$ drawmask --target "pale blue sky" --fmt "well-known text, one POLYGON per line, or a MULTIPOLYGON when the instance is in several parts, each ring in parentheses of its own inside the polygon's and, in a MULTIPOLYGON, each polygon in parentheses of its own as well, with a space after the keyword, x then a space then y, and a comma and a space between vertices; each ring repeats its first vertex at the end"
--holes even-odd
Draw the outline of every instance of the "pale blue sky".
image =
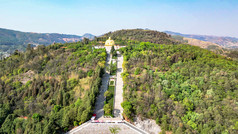
POLYGON ((222 36, 229 36, 238 37, 238 0, 0 0, 0 28, 6 28, 29 32, 57 33, 74 34, 81 35, 85 33, 91 33, 96 35, 100 35, 107 32, 122 29, 143 28, 147 28, 160 31, 170 30, 170 31, 193 34, 215 35, 222 36))

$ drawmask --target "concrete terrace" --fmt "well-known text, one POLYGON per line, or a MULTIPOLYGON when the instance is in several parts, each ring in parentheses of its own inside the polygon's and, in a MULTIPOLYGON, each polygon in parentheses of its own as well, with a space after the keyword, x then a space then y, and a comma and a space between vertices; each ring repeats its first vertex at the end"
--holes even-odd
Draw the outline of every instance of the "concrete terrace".
POLYGON ((119 133, 117 134, 137 134, 139 133, 135 130, 127 126, 126 124, 122 123, 89 123, 88 126, 83 128, 79 131, 73 134, 111 134, 110 129, 110 127, 115 127, 120 128, 119 133))
POLYGON ((110 129, 111 127, 115 128, 119 128, 118 134, 148 134, 148 133, 127 122, 125 121, 118 121, 112 122, 108 120, 109 121, 103 122, 93 122, 89 121, 74 129, 68 132, 67 134, 111 134, 110 129))

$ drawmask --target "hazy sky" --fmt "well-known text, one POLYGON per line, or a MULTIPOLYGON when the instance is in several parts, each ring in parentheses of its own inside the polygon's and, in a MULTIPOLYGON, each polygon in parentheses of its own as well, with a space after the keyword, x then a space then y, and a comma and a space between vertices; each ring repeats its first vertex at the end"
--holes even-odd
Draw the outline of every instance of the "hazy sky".
POLYGON ((176 32, 195 34, 226 36, 238 37, 238 0, 0 0, 0 28, 6 28, 29 32, 57 33, 74 34, 81 35, 85 33, 91 33, 96 35, 100 35, 107 32, 122 29, 143 28, 147 28, 160 31, 168 30, 176 32))

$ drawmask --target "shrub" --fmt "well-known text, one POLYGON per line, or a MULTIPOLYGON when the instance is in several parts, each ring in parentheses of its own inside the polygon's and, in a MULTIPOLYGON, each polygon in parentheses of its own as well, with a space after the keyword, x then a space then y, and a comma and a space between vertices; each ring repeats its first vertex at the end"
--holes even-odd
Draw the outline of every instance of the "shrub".
POLYGON ((137 67, 134 73, 136 75, 140 74, 141 72, 140 68, 138 67, 137 67))
POLYGON ((36 113, 35 112, 32 116, 32 119, 39 122, 42 118, 42 116, 40 114, 36 113))

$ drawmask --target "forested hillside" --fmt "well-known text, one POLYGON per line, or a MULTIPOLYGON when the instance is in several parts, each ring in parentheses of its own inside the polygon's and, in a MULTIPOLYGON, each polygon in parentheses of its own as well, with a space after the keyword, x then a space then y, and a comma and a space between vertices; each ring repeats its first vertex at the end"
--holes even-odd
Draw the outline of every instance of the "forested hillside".
POLYGON ((177 44, 178 42, 170 37, 170 36, 165 33, 156 31, 149 30, 137 29, 128 29, 126 30, 119 30, 114 32, 110 32, 105 34, 97 39, 100 40, 105 40, 109 38, 107 37, 111 37, 114 40, 116 40, 116 44, 119 45, 124 45, 128 43, 130 43, 130 39, 132 41, 142 42, 147 42, 163 44, 177 44))
POLYGON ((6 52, 6 51, 10 53, 14 52, 16 50, 25 50, 28 44, 39 45, 49 45, 53 43, 58 43, 75 42, 79 41, 83 39, 83 37, 88 37, 86 38, 92 39, 93 37, 94 36, 90 34, 86 34, 82 36, 72 35, 63 34, 51 33, 39 33, 23 32, 5 29, 0 28, 0 51, 6 52))
POLYGON ((225 55, 228 51, 229 50, 225 49, 217 44, 209 42, 196 39, 183 37, 179 35, 172 35, 171 37, 181 42, 182 43, 192 45, 197 46, 201 48, 207 49, 214 52, 218 54, 223 54, 225 55))
POLYGON ((124 101, 122 105, 124 109, 124 116, 132 121, 134 116, 138 116, 144 118, 153 118, 162 128, 162 134, 166 131, 171 131, 176 134, 189 133, 197 133, 204 134, 213 133, 234 134, 238 133, 238 107, 237 103, 238 85, 238 62, 226 57, 218 55, 210 51, 193 46, 180 44, 181 45, 163 45, 141 42, 143 43, 133 44, 119 50, 124 56, 123 70, 124 92, 124 101))
POLYGON ((99 91, 99 87, 107 54, 105 49, 91 49, 95 45, 103 45, 106 39, 110 36, 114 39, 117 45, 125 45, 126 47, 119 50, 124 56, 123 70, 124 92, 124 101, 121 106, 124 108, 124 118, 131 120, 136 116, 154 119, 162 128, 162 134, 166 131, 171 131, 176 134, 187 133, 199 133, 203 134, 214 133, 232 134, 238 133, 238 108, 237 104, 238 84, 238 55, 237 51, 230 51, 225 57, 195 46, 179 44, 166 34, 154 31, 137 29, 135 30, 122 30, 106 34, 91 41, 85 38, 83 41, 75 43, 56 44, 48 46, 39 45, 35 50, 29 44, 25 52, 15 51, 11 56, 0 61, 0 133, 15 133, 19 134, 24 133, 42 133, 46 134, 51 133, 63 133, 75 126, 81 124, 89 119, 93 111, 96 97, 99 91))
POLYGON ((196 39, 204 41, 206 41, 218 44, 219 45, 224 48, 232 48, 230 49, 238 48, 238 38, 232 37, 226 37, 218 36, 204 35, 200 35, 188 34, 184 34, 168 31, 163 31, 166 33, 172 35, 176 35, 184 37, 196 39))
POLYGON ((45 47, 46 46, 39 46, 35 51, 29 44, 25 53, 15 51, 13 55, 5 59, 0 61, 0 119, 0 133, 19 134, 25 133, 30 134, 49 134, 66 132, 66 131, 74 126, 77 126, 90 119, 94 107, 96 95, 99 91, 99 86, 101 81, 102 69, 105 65, 106 55, 105 49, 92 49, 92 43, 87 40, 81 41, 83 42, 60 44, 56 44, 45 47))

